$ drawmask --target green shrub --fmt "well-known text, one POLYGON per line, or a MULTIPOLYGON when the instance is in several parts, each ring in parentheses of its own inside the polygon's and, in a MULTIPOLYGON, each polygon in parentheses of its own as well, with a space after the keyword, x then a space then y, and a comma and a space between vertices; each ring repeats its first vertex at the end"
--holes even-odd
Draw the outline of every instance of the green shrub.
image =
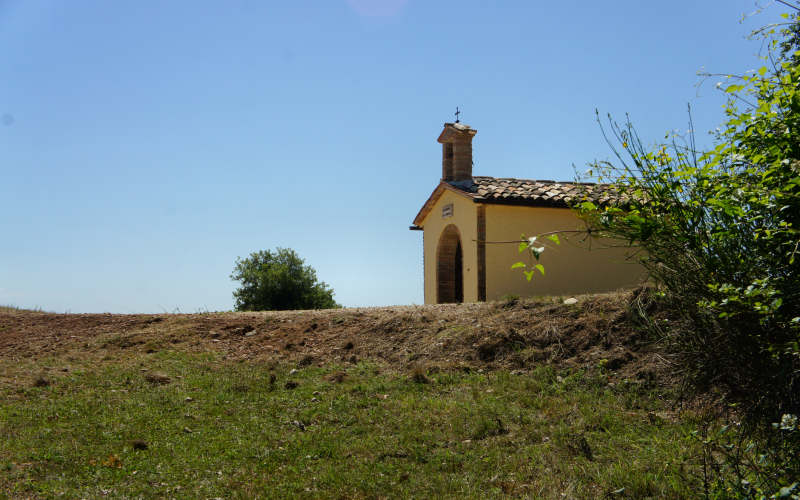
POLYGON ((800 17, 796 12, 781 31, 769 26, 758 33, 766 38, 769 65, 740 76, 725 75, 726 82, 717 85, 731 96, 726 107, 727 123, 717 134, 717 146, 707 153, 696 150, 691 122, 688 138, 677 137, 651 148, 645 147, 628 119, 621 125, 609 118, 609 126, 600 125, 617 158, 612 162, 595 162, 588 173, 610 183, 618 196, 616 204, 601 206, 581 199, 576 205, 593 233, 630 242, 656 284, 658 298, 675 314, 677 321, 645 321, 658 339, 666 345, 685 381, 697 391, 718 390, 744 420, 744 425, 700 432, 704 452, 702 456, 704 495, 711 498, 800 498, 800 435, 796 423, 800 408, 800 150, 800 17))
POLYGON ((322 309, 342 307, 333 300, 333 290, 325 283, 317 280, 316 271, 310 266, 291 249, 277 248, 276 251, 264 250, 252 253, 245 259, 237 258, 235 267, 230 279, 241 282, 240 287, 233 292, 236 311, 269 310, 322 309))
POLYGON ((781 498, 800 499, 800 478, 797 473, 800 469, 800 429, 797 415, 784 414, 781 419, 755 438, 748 432, 735 425, 729 425, 718 427, 706 426, 700 431, 693 433, 693 437, 701 442, 703 451, 701 463, 701 479, 706 496, 721 499, 781 498))
POLYGON ((718 85, 731 95, 727 108, 728 120, 713 150, 703 153, 696 150, 692 133, 686 140, 673 136, 671 141, 652 148, 645 147, 629 121, 621 125, 609 119, 610 125, 603 130, 616 155, 616 161, 593 163, 591 173, 613 184, 621 202, 612 206, 598 206, 586 200, 577 206, 595 233, 628 241, 640 250, 641 261, 658 285, 663 300, 682 320, 659 328, 659 334, 671 349, 686 380, 699 389, 718 388, 741 406, 749 420, 768 422, 782 414, 800 414, 800 281, 798 277, 800 237, 800 71, 796 61, 800 51, 787 49, 778 38, 770 40, 772 66, 739 77, 728 76, 728 83, 718 85))

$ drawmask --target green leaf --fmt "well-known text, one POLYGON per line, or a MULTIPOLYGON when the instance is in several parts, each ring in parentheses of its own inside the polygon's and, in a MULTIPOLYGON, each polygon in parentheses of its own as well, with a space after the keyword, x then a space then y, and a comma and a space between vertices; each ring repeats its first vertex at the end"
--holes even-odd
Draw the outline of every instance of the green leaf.
POLYGON ((528 247, 528 242, 526 241, 522 241, 524 242, 520 242, 518 246, 518 252, 521 253, 525 251, 528 247))
POLYGON ((540 271, 540 272, 543 276, 545 274, 545 270, 543 265, 542 264, 539 264, 535 265, 535 268, 540 271))
POLYGON ((558 245, 560 242, 559 238, 557 234, 553 234, 548 236, 548 239, 558 245))
POLYGON ((793 483, 792 485, 784 487, 781 488, 778 493, 778 498, 789 498, 792 494, 796 487, 797 487, 798 483, 793 483))
POLYGON ((526 266, 526 264, 522 262, 515 262, 511 267, 511 269, 521 268, 525 268, 526 266))
POLYGON ((531 281, 533 277, 534 273, 534 271, 524 271, 524 275, 526 276, 527 281, 531 281))

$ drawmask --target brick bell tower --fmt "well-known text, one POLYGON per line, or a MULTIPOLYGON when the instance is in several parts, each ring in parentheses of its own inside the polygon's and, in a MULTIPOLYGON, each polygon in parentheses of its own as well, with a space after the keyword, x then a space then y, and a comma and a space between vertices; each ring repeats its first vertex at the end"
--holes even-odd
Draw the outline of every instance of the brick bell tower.
POLYGON ((437 141, 442 144, 442 181, 461 186, 468 187, 472 185, 472 139, 478 131, 457 121, 453 123, 445 123, 444 128, 437 141))

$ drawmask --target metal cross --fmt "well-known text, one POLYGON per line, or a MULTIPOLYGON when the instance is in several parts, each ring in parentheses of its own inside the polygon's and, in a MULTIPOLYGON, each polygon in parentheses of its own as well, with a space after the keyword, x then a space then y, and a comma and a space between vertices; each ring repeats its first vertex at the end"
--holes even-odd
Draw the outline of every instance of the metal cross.
POLYGON ((456 107, 455 117, 456 117, 455 123, 459 123, 459 116, 461 113, 458 107, 456 107))

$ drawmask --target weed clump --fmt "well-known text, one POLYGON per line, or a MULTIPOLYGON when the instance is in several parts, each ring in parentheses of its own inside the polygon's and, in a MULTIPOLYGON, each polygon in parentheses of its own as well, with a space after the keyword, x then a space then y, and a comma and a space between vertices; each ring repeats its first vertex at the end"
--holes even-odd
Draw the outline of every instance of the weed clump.
POLYGON ((145 380, 149 383, 153 385, 165 385, 171 383, 171 378, 166 374, 162 372, 149 372, 144 375, 145 380))
POLYGON ((143 440, 137 439, 131 441, 131 447, 135 450, 147 450, 149 447, 148 443, 143 440))
POLYGON ((482 440, 490 437, 508 434, 508 430, 503 423, 501 419, 497 417, 493 419, 481 418, 478 423, 472 435, 472 439, 477 440, 482 440))
POLYGON ((412 369, 410 379, 417 384, 426 384, 430 383, 430 379, 427 376, 425 368, 421 366, 417 366, 412 369))
POLYGON ((313 356, 309 355, 305 355, 298 363, 298 367, 300 367, 300 368, 309 366, 313 364, 314 360, 313 356))
POLYGON ((34 380, 33 385, 35 387, 40 387, 38 388, 46 387, 50 385, 50 381, 47 378, 42 375, 40 375, 34 380))
POLYGON ((520 300, 520 296, 515 294, 504 294, 500 299, 503 308, 511 308, 517 305, 520 300))
POLYGON ((347 376, 346 372, 342 371, 341 371, 331 374, 326 377, 328 381, 335 383, 342 383, 345 379, 347 376))
POLYGON ((569 441, 567 445, 568 449, 574 454, 577 455, 582 456, 591 462, 594 458, 594 454, 589 444, 584 435, 577 435, 572 437, 569 441))

